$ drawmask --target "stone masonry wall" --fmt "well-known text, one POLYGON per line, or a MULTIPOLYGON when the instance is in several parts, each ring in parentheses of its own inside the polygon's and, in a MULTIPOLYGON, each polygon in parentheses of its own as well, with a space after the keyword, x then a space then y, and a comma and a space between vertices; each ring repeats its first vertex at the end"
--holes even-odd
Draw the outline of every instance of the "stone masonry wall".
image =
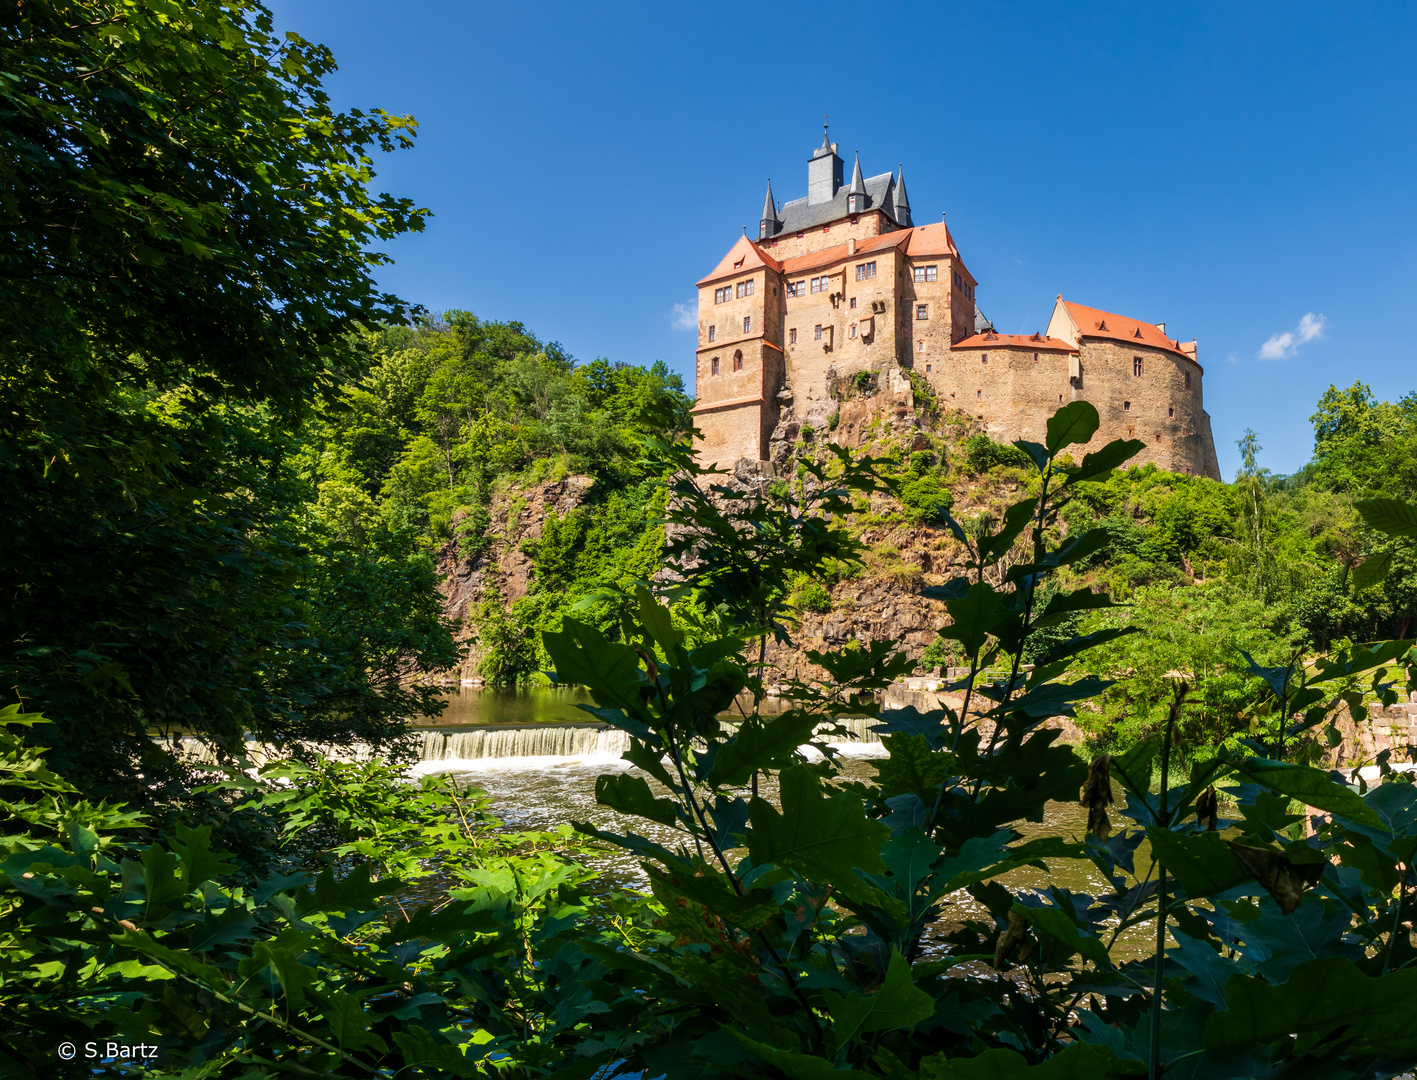
POLYGON ((894 231, 896 226, 886 218, 882 211, 869 209, 855 217, 840 220, 830 223, 827 227, 819 226, 799 232, 781 233, 771 240, 757 242, 774 259, 783 260, 842 243, 852 238, 859 240, 877 236, 886 231, 894 231))

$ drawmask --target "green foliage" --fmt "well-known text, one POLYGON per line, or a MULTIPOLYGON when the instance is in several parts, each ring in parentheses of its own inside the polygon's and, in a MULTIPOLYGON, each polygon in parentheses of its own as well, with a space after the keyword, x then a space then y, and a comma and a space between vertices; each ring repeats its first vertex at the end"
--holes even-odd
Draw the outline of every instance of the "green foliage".
MULTIPOLYGON (((392 744, 409 716, 432 706, 426 693, 402 689, 402 682, 451 661, 452 639, 437 613, 431 564, 417 554, 402 520, 380 520, 363 472, 343 466, 312 478, 295 463, 302 425, 320 402, 333 400, 366 362, 358 327, 407 316, 405 306, 376 287, 377 244, 422 226, 424 213, 402 198, 371 195, 372 151, 410 145, 413 121, 379 112, 333 112, 320 82, 334 67, 329 51, 273 29, 270 12, 254 2, 211 6, 40 2, 16 9, 4 40, 0 108, 6 163, 0 353, 0 454, 11 526, 0 562, 11 588, 1 621, 0 670, 11 693, 49 716, 30 736, 53 750, 50 763, 93 795, 137 799, 180 795, 187 779, 183 766, 148 737, 152 731, 198 733, 223 750, 240 750, 244 737, 392 744)), ((374 470, 394 456, 387 423, 366 411, 351 429, 352 461, 374 470)))
POLYGON ((971 473, 980 474, 998 466, 1023 468, 1031 465, 1031 460, 1026 452, 1013 446, 996 442, 983 433, 976 433, 965 440, 963 448, 965 465, 971 473))

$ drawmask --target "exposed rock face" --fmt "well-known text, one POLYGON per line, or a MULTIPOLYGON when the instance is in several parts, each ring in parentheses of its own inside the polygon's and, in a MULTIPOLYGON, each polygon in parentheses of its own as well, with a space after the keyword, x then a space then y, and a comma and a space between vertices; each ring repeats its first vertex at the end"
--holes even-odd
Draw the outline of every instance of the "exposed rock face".
MULTIPOLYGON (((475 624, 478 606, 495 595, 507 606, 528 594, 534 575, 534 564, 522 544, 539 539, 546 516, 553 511, 559 516, 566 516, 586 502, 594 482, 589 476, 570 476, 526 489, 495 492, 489 507, 490 520, 484 533, 489 542, 473 554, 463 555, 463 543, 451 540, 437 553, 445 615, 459 621, 457 636, 465 650, 457 677, 462 680, 477 680, 480 655, 476 640, 475 624)), ((454 533, 467 516, 461 512, 454 517, 454 533)))

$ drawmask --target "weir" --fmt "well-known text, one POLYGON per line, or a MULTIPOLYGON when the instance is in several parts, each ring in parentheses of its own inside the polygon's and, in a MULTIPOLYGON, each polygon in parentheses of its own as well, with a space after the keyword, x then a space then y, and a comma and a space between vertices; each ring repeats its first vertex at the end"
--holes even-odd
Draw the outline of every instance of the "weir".
MULTIPOLYGON (((600 722, 561 724, 489 725, 472 727, 414 729, 418 748, 418 765, 426 772, 445 764, 533 759, 618 758, 630 748, 629 734, 600 722)), ((849 738, 834 737, 828 744, 839 750, 849 751, 854 747, 872 746, 876 751, 882 750, 880 737, 868 728, 880 721, 866 716, 839 719, 836 723, 850 733, 849 738)), ((191 735, 174 740, 178 756, 193 762, 212 763, 216 760, 204 742, 191 735)), ((256 764, 280 755, 278 748, 250 739, 246 745, 247 756, 256 764)), ((338 758, 360 761, 370 755, 367 746, 356 745, 338 750, 338 758)), ((819 733, 829 726, 820 725, 819 733)))

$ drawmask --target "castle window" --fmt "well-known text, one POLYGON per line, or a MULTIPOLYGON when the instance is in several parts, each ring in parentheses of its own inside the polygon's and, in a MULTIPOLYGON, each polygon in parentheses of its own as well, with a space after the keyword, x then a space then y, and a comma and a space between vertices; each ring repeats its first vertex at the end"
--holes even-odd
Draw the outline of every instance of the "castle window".
POLYGON ((823 328, 821 324, 816 324, 814 334, 816 340, 821 340, 822 336, 823 328))
POLYGON ((716 326, 712 326, 708 327, 707 340, 712 343, 716 337, 716 326))
POLYGON ((749 333, 751 328, 751 316, 745 316, 743 320, 743 333, 749 333))
POLYGON ((921 340, 917 342, 917 351, 925 351, 925 340, 921 340))
POLYGON ((932 365, 927 363, 926 368, 927 373, 931 372, 932 370, 932 365))
POLYGON ((853 322, 849 329, 849 338, 855 338, 857 331, 857 326, 853 322))
POLYGON ((1131 404, 1129 401, 1124 401, 1123 405, 1124 411, 1129 411, 1131 404))
POLYGON ((788 297, 798 297, 806 294, 806 281, 800 281, 793 283, 788 283, 786 287, 788 297))
POLYGON ((742 369, 743 361, 743 355, 741 350, 736 350, 733 359, 733 370, 738 371, 742 369))
POLYGON ((1139 357, 1134 357, 1133 365, 1134 369, 1134 376, 1141 376, 1143 371, 1143 358, 1138 356, 1139 357))
POLYGON ((855 309, 857 306, 857 297, 852 297, 849 304, 850 308, 855 309))
POLYGON ((1174 407, 1168 407, 1168 417, 1174 418, 1174 407))
POLYGON ((715 376, 719 374, 719 357, 714 357, 711 361, 711 374, 715 376))
POLYGON ((1039 353, 1035 352, 1033 355, 1033 359, 1035 363, 1039 362, 1039 353))
POLYGON ((928 305, 921 304, 923 305, 917 305, 916 312, 916 320, 924 320, 928 319, 928 305))
POLYGON ((1128 425, 1127 430, 1127 435, 1130 437, 1134 435, 1134 428, 1128 425))
POLYGON ((983 364, 988 364, 988 354, 983 354, 981 358, 983 364))
POLYGON ((1160 442, 1162 437, 1160 433, 1157 433, 1155 437, 1155 441, 1159 443, 1160 442))
POLYGON ((1191 388, 1191 377, 1189 372, 1184 373, 1184 388, 1188 390, 1191 388))
POLYGON ((931 265, 932 266, 915 267, 913 271, 913 280, 917 283, 937 281, 937 266, 931 265))
POLYGON ((804 232, 800 231, 796 234, 798 239, 802 239, 804 235, 804 232))
POLYGON ((982 398, 982 390, 977 390, 976 393, 976 397, 978 398, 982 398))
POLYGON ((829 233, 830 225, 824 225, 822 229, 822 233, 829 233))
POLYGON ((789 331, 789 344, 795 344, 797 340, 797 332, 796 328, 791 328, 789 331))
POLYGON ((963 290, 964 286, 962 276, 956 271, 952 273, 954 286, 958 289, 963 290))
POLYGON ((815 277, 811 279, 811 293, 815 294, 822 291, 825 291, 827 287, 828 277, 824 276, 822 277, 815 277))
POLYGON ((715 290, 714 301, 716 304, 724 302, 732 296, 731 287, 723 287, 715 290))
POLYGON ((877 277, 877 263, 873 261, 868 263, 858 264, 856 267, 856 280, 860 281, 877 277))
POLYGON ((853 216, 850 223, 854 226, 858 224, 858 217, 853 216))
POLYGON ((752 279, 737 283, 736 290, 736 296, 740 298, 753 295, 754 289, 754 283, 752 279))

